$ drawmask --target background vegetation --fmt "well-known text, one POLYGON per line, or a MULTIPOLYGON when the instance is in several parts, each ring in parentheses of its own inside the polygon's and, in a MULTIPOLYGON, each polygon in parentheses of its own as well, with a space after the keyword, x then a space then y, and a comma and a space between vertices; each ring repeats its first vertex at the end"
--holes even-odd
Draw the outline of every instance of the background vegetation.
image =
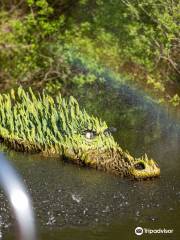
POLYGON ((156 97, 158 101, 162 102, 167 101, 178 107, 180 103, 180 80, 179 76, 180 72, 179 64, 180 54, 180 4, 179 0, 133 0, 135 1, 121 0, 108 1, 102 0, 80 0, 76 1, 70 0, 2 0, 0 7, 0 88, 7 89, 18 86, 20 84, 26 86, 30 85, 39 89, 46 88, 49 92, 54 93, 59 90, 65 91, 73 86, 81 86, 84 84, 91 84, 94 82, 103 82, 110 78, 116 81, 123 79, 144 88, 156 97))

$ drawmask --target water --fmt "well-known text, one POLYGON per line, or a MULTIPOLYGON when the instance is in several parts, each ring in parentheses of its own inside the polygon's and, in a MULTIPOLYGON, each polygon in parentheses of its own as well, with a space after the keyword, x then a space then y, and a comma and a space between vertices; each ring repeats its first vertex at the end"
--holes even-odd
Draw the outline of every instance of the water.
MULTIPOLYGON (((73 95, 76 95, 82 105, 90 112, 98 116, 107 121, 109 125, 117 128, 118 130, 115 134, 115 138, 121 146, 135 156, 139 156, 146 152, 150 156, 157 160, 161 168, 161 177, 152 181, 148 181, 136 182, 91 169, 82 168, 78 166, 64 163, 58 159, 50 158, 45 158, 38 155, 33 155, 18 153, 11 151, 6 152, 7 158, 11 160, 23 177, 33 198, 35 212, 36 212, 39 235, 39 239, 48 240, 46 239, 80 240, 88 239, 99 240, 138 239, 134 232, 135 227, 139 226, 145 228, 156 229, 163 228, 175 230, 173 234, 143 234, 140 239, 178 239, 180 235, 180 152, 179 144, 180 142, 180 127, 177 117, 165 111, 151 101, 141 93, 126 86, 113 87, 110 85, 96 85, 93 87, 87 87, 84 89, 72 90, 73 95)), ((2 193, 0 193, 0 234, 4 235, 4 239, 13 239, 12 234, 12 220, 7 201, 2 193)))

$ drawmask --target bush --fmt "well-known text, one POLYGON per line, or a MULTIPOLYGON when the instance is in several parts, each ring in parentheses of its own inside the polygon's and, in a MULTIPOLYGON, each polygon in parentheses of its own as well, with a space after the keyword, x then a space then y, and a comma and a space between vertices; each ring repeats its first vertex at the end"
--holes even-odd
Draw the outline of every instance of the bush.
MULTIPOLYGON (((106 72, 114 72, 115 80, 120 78, 115 76, 120 73, 129 78, 133 82, 137 82, 151 87, 155 93, 168 95, 168 81, 179 81, 179 35, 180 5, 179 1, 161 0, 140 1, 118 0, 111 1, 99 0, 90 1, 86 0, 72 1, 74 0, 25 0, 21 1, 11 0, 5 0, 1 6, 0 17, 0 59, 1 63, 0 76, 0 83, 8 83, 10 87, 17 84, 34 85, 40 88, 45 87, 51 91, 69 87, 73 84, 80 85, 86 83, 91 83, 98 80, 104 81, 108 76, 106 72)), ((173 102, 178 102, 176 97, 173 102)), ((176 96, 176 91, 172 96, 176 96)))

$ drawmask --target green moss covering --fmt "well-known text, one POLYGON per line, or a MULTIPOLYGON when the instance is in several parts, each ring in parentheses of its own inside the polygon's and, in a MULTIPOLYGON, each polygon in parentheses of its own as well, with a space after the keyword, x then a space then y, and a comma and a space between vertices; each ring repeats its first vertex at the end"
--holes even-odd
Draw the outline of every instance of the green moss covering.
POLYGON ((154 160, 150 160, 146 157, 139 159, 135 159, 127 152, 123 151, 115 141, 106 123, 95 117, 88 115, 85 110, 81 110, 77 101, 72 96, 67 100, 63 99, 60 94, 54 99, 50 96, 44 93, 35 95, 31 89, 26 93, 21 86, 16 92, 12 89, 10 94, 0 94, 0 137, 3 143, 15 150, 26 152, 39 152, 45 155, 52 155, 61 156, 76 163, 115 173, 115 174, 123 176, 129 175, 139 179, 157 176, 161 173, 154 160))

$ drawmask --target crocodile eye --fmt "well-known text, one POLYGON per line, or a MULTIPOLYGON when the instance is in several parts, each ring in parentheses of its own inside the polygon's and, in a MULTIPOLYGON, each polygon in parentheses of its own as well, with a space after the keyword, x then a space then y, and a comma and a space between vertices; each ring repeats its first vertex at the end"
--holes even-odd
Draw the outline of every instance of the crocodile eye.
POLYGON ((111 133, 108 128, 104 131, 104 135, 107 136, 111 134, 111 133))
POLYGON ((104 134, 107 136, 114 132, 116 132, 117 129, 113 127, 110 127, 104 130, 104 134))
POLYGON ((84 134, 87 139, 93 139, 96 135, 97 134, 93 131, 88 130, 90 131, 85 131, 84 134))

